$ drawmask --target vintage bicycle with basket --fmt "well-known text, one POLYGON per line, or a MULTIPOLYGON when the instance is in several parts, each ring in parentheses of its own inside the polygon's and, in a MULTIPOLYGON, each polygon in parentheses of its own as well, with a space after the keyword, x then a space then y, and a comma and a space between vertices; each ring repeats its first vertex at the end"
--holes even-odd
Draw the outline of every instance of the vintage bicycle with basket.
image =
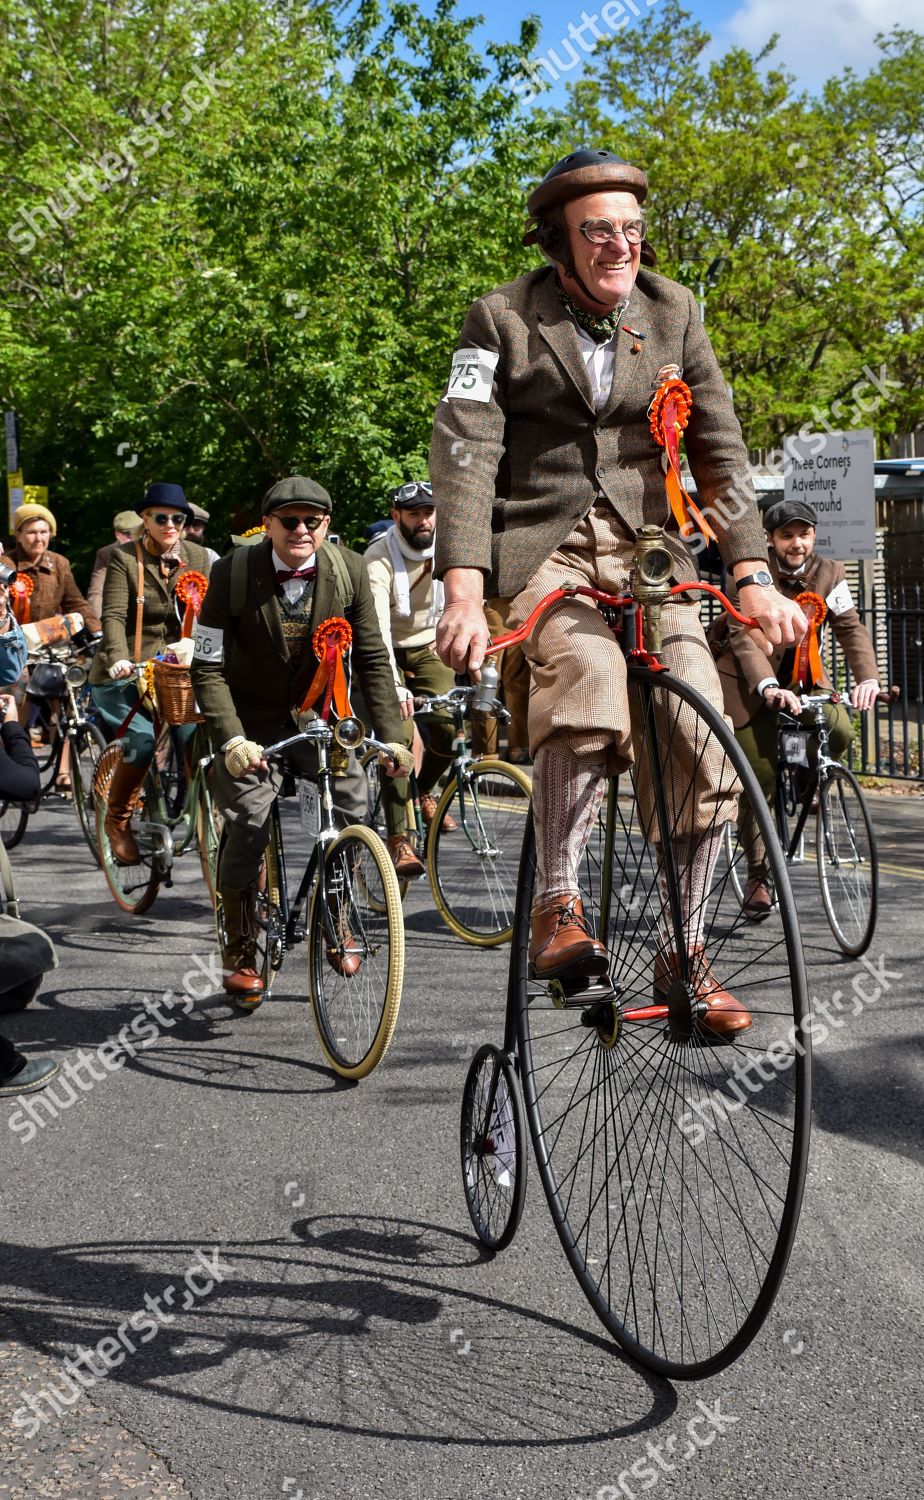
POLYGON ((638 534, 629 592, 620 598, 588 586, 558 588, 541 601, 521 629, 493 643, 494 651, 526 637, 543 611, 574 593, 591 599, 604 614, 625 657, 635 765, 609 782, 605 806, 582 859, 581 886, 585 915, 608 955, 607 973, 593 980, 544 982, 531 977, 528 952, 536 863, 532 813, 527 816, 519 870, 503 1042, 481 1046, 471 1062, 463 1094, 460 1138, 463 1185, 472 1224, 488 1249, 509 1245, 519 1223, 526 1187, 526 1125, 555 1226, 578 1283, 607 1329, 631 1356, 662 1375, 690 1378, 714 1374, 742 1352, 765 1319, 780 1284, 795 1235, 806 1167, 810 1116, 809 1037, 802 1032, 807 1002, 805 969, 785 861, 755 775, 720 713, 662 662, 661 609, 672 597, 706 589, 745 624, 749 624, 712 585, 669 585, 673 562, 659 528, 643 527, 638 534), (779 924, 774 932, 744 920, 736 888, 748 861, 735 832, 735 795, 746 803, 767 845, 779 902, 779 924), (697 997, 703 973, 750 1009, 751 1028, 723 1037, 709 1030, 707 1005, 697 997), (710 764, 724 793, 713 809, 690 806, 691 781, 674 751, 682 719, 685 743, 710 764), (694 817, 719 852, 705 895, 695 901, 689 828, 694 817))
MULTIPOLYGON (((525 815, 531 799, 531 780, 520 768, 495 758, 472 756, 465 726, 478 688, 457 687, 442 695, 415 698, 415 718, 426 719, 441 710, 448 710, 454 722, 453 756, 431 825, 424 827, 414 777, 409 777, 408 831, 426 865, 431 891, 440 916, 450 931, 476 947, 495 947, 511 940, 514 890, 525 815)), ((381 779, 376 752, 367 752, 362 761, 369 780, 369 820, 373 827, 382 827, 381 779)), ((505 708, 493 698, 486 712, 502 720, 509 718, 505 708)), ((401 882, 402 897, 409 882, 401 882)))

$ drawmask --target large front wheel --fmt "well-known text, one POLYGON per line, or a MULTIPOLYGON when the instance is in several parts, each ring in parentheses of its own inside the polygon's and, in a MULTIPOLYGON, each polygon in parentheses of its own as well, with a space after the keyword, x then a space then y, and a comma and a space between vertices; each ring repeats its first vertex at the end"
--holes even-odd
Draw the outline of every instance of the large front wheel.
POLYGON ((822 899, 830 926, 837 942, 846 955, 858 957, 868 949, 875 930, 878 905, 878 858, 876 842, 865 799, 854 774, 842 765, 827 765, 820 775, 816 833, 817 867, 822 899))
POLYGON ((688 685, 667 673, 632 667, 627 674, 635 759, 633 772, 614 780, 584 855, 579 880, 586 918, 608 952, 608 980, 585 1000, 530 978, 528 948, 536 862, 531 817, 523 849, 511 959, 511 982, 517 1017, 521 1082, 537 1164, 562 1246, 584 1293, 605 1326, 632 1357, 668 1378, 713 1375, 742 1353, 765 1319, 781 1281, 794 1237, 805 1174, 809 1128, 809 1037, 802 1027, 807 1005, 804 965, 785 861, 758 783, 723 718, 688 685), (744 799, 762 838, 779 904, 778 922, 747 923, 732 879, 749 864, 737 832, 744 799), (739 1030, 711 1028, 710 1007, 722 990, 740 1008, 727 1016, 750 1023, 739 1030))
POLYGON ((401 999, 404 965, 404 924, 398 880, 386 848, 373 830, 359 824, 345 828, 327 847, 311 899, 308 932, 308 981, 314 1019, 323 1051, 334 1070, 345 1078, 357 1079, 366 1076, 381 1061, 393 1035, 401 999))
POLYGON ((528 776, 519 768, 501 761, 484 759, 451 776, 439 802, 429 834, 427 849, 427 868, 433 897, 440 914, 449 929, 472 945, 491 948, 509 941, 512 933, 518 858, 532 790, 528 776))

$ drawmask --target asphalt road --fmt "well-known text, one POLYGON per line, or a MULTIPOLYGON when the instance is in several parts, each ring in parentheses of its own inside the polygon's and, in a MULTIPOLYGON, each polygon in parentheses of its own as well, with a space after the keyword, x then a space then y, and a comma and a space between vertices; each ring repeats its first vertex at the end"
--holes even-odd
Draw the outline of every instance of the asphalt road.
MULTIPOLYGON (((340 1086, 325 1069, 299 994, 301 959, 292 954, 271 1003, 242 1018, 215 995, 170 1009, 159 1039, 27 1136, 24 1126, 0 1131, 3 1201, 0 1445, 5 1458, 0 1496, 78 1500, 122 1496, 315 1500, 344 1496, 600 1500, 658 1489, 710 1500, 919 1496, 921 1371, 924 1366, 921 991, 924 949, 924 801, 878 797, 874 808, 886 862, 880 923, 871 956, 899 975, 888 992, 816 1049, 814 1144, 799 1236, 781 1295, 757 1341, 738 1363, 701 1385, 669 1384, 629 1364, 597 1325, 562 1257, 535 1172, 515 1243, 492 1260, 478 1253, 462 1197, 457 1147, 460 1094, 469 1055, 482 1040, 499 1040, 507 954, 469 949, 443 930, 423 885, 407 897, 408 970, 397 1034, 382 1068, 358 1086, 340 1086), (25 1396, 61 1379, 63 1357, 97 1345, 135 1314, 136 1350, 30 1438, 11 1421, 25 1396), (703 1414, 712 1440, 683 1462, 688 1421, 703 1414), (146 1297, 176 1310, 142 1343, 146 1297), (184 1281, 204 1256, 215 1274, 184 1281)), ((35 817, 14 861, 25 913, 54 935, 62 962, 36 1003, 5 1028, 28 1051, 73 1058, 115 1036, 149 997, 180 991, 212 954, 209 914, 194 857, 145 918, 121 918, 77 838, 71 810, 57 803, 35 817)), ((821 998, 848 983, 857 966, 834 956, 822 922, 809 912, 804 927, 813 991, 821 998)))

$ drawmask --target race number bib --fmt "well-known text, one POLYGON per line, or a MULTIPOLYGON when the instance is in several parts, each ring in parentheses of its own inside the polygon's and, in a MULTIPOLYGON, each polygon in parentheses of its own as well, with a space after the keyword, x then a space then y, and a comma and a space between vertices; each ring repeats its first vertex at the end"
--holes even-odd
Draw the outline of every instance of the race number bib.
POLYGON ((494 373, 499 359, 499 353, 476 347, 458 349, 452 356, 452 366, 445 400, 463 399, 488 403, 491 397, 494 373))
POLYGON ((312 840, 316 841, 320 832, 321 822, 321 811, 320 792, 316 783, 308 780, 298 780, 299 809, 302 828, 312 840))
POLYGON ((784 761, 790 765, 807 767, 809 763, 808 758, 808 733, 796 730, 786 731, 782 734, 782 748, 784 761))
POLYGON ((850 589, 846 579, 840 581, 827 597, 825 601, 830 611, 836 616, 843 614, 854 607, 850 589))
POLYGON ((194 660, 212 664, 221 664, 223 660, 223 632, 221 628, 207 627, 197 623, 195 628, 193 658, 194 660))

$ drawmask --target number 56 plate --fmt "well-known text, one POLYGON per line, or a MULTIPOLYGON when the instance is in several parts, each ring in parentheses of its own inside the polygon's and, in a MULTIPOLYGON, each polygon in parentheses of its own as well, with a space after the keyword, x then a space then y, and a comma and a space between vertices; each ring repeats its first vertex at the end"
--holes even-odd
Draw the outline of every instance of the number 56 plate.
POLYGON ((303 830, 315 841, 318 837, 321 826, 321 804, 319 787, 313 782, 306 780, 298 780, 298 792, 300 819, 303 830))

